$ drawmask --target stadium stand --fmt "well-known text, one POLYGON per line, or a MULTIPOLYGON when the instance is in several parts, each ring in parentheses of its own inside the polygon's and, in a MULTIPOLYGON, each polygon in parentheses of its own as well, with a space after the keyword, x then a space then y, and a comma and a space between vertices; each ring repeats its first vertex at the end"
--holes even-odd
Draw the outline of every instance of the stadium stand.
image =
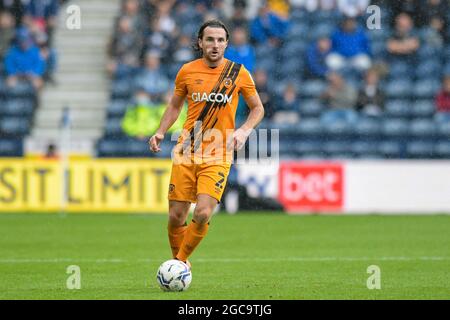
MULTIPOLYGON (((450 45, 447 35, 448 11, 435 10, 422 16, 410 16, 402 6, 386 1, 372 1, 382 8, 382 25, 377 30, 369 30, 364 26, 368 16, 364 10, 336 5, 325 10, 319 6, 303 7, 302 2, 291 1, 287 11, 279 12, 277 4, 287 1, 269 1, 266 6, 237 26, 246 26, 249 37, 248 42, 239 38, 243 48, 254 53, 254 75, 258 73, 258 86, 264 91, 265 99, 270 105, 263 126, 280 129, 280 153, 283 158, 366 158, 371 159, 394 158, 447 158, 449 154, 448 117, 441 115, 447 113, 436 107, 435 99, 440 91, 439 102, 443 104, 450 91, 442 82, 443 76, 449 71, 450 45), (350 62, 338 71, 348 89, 348 95, 339 94, 339 80, 331 76, 327 57, 336 50, 351 55, 354 43, 371 56, 363 62, 371 62, 369 71, 375 74, 375 82, 365 84, 365 68, 351 68, 350 62), (358 31, 355 37, 346 37, 339 28, 345 17, 344 12, 358 23, 358 31), (417 39, 418 46, 403 54, 399 48, 392 45, 391 40, 399 41, 409 38, 417 39), (293 111, 298 117, 288 116, 293 125, 285 125, 276 114, 293 111), (266 14, 271 22, 271 28, 262 31, 259 18, 266 14), (284 98, 286 87, 293 87, 296 96, 287 103, 284 98), (359 93, 355 103, 354 91, 359 93)), ((137 87, 128 85, 138 79, 137 75, 144 65, 142 58, 150 51, 159 51, 161 55, 161 70, 172 83, 177 70, 182 63, 193 58, 194 52, 189 52, 185 46, 185 60, 173 57, 170 43, 175 44, 188 37, 194 42, 195 25, 181 29, 181 19, 195 16, 199 22, 212 17, 224 19, 231 27, 235 25, 231 16, 225 15, 233 9, 213 1, 201 1, 198 6, 188 1, 173 1, 163 4, 150 5, 151 1, 143 1, 141 14, 134 18, 136 26, 130 28, 136 37, 142 36, 128 51, 139 50, 139 65, 124 65, 111 74, 112 84, 105 134, 98 144, 99 157, 124 156, 152 156, 140 142, 125 136, 121 127, 123 115, 137 87), (118 146, 125 144, 129 147, 128 153, 118 146), (151 21, 147 25, 141 21, 151 21)), ((119 17, 127 16, 125 8, 137 0, 129 0, 125 2, 119 17)), ((233 44, 232 57, 239 60, 237 44, 233 44)), ((252 58, 242 56, 242 62, 248 61, 253 66, 252 58)), ((441 1, 442 8, 448 8, 448 1, 441 1)), ((112 57, 120 66, 122 57, 112 57)), ((149 92, 150 99, 159 100, 149 92)), ((417 1, 422 7, 426 1, 417 1)), ((237 115, 246 115, 241 109, 237 115)), ((119 30, 114 35, 116 43, 119 30)))
MULTIPOLYGON (((108 48, 108 62, 104 65, 110 78, 109 101, 101 108, 107 108, 103 130, 97 144, 98 157, 153 157, 146 147, 146 137, 130 137, 125 133, 123 123, 127 110, 136 104, 137 91, 145 90, 151 107, 161 105, 172 90, 173 80, 180 66, 196 56, 190 45, 200 22, 210 18, 221 18, 230 26, 232 35, 237 28, 240 38, 229 52, 234 58, 251 65, 255 79, 262 78, 258 86, 267 104, 266 119, 260 127, 280 129, 280 153, 283 158, 396 158, 450 158, 450 107, 450 81, 445 76, 450 74, 449 1, 416 0, 414 5, 423 9, 418 11, 391 1, 370 1, 381 7, 381 27, 370 31, 366 26, 368 14, 356 5, 343 7, 332 1, 326 9, 320 7, 320 1, 309 1, 306 8, 303 1, 268 1, 265 7, 258 9, 258 1, 238 1, 239 6, 233 7, 234 1, 193 1, 177 0, 165 1, 123 0, 112 31, 108 48), (362 43, 371 68, 353 68, 350 62, 336 71, 348 90, 346 95, 339 91, 339 82, 330 72, 329 56, 337 50, 341 54, 353 55, 347 49, 355 43, 362 43), (346 13, 358 24, 358 36, 346 38, 341 29, 346 13), (293 84, 296 97, 289 103, 283 103, 284 90, 293 84), (296 114, 289 126, 284 125, 277 114, 286 111, 296 114), (267 29, 261 28, 260 16, 270 16, 271 26, 267 29), (366 72, 376 73, 375 85, 367 82, 366 72), (241 54, 244 47, 250 55, 241 54), (292 140, 295 148, 287 147, 292 140), (239 9, 246 13, 235 13, 239 9)), ((22 154, 23 137, 28 136, 35 125, 39 85, 19 82, 15 87, 8 86, 7 66, 2 62, 0 84, 0 156, 18 156, 22 154)), ((4 43, 14 43, 13 39, 19 29, 41 21, 51 21, 45 26, 50 50, 56 44, 52 41, 54 8, 44 17, 33 17, 34 8, 23 6, 12 13, 0 0, 0 54, 3 62, 14 44, 5 47, 4 43)), ((245 117, 246 111, 243 102, 238 109, 238 122, 245 117)), ((43 41, 44 36, 33 34, 35 41, 43 41)), ((167 146, 174 145, 167 136, 167 146)), ((44 80, 51 81, 52 77, 45 75, 44 80)))

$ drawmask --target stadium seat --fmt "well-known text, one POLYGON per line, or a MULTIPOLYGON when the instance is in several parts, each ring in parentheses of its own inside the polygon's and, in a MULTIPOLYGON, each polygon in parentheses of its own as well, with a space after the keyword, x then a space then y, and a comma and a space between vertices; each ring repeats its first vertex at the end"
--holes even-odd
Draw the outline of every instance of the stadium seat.
POLYGON ((434 116, 434 121, 437 123, 445 123, 450 122, 450 112, 437 112, 434 116))
POLYGON ((383 135, 387 138, 397 137, 401 138, 407 136, 408 130, 408 125, 409 125, 408 121, 400 119, 385 119, 382 123, 381 127, 383 135))
POLYGON ((419 80, 414 84, 414 88, 412 92, 415 98, 419 99, 423 99, 428 98, 430 99, 434 97, 438 91, 440 89, 441 85, 440 81, 437 80, 431 81, 429 79, 425 79, 423 80, 419 80))
POLYGON ((128 99, 115 99, 110 102, 110 103, 107 110, 109 116, 118 117, 123 117, 130 102, 128 99))
POLYGON ((301 87, 300 94, 301 96, 311 98, 316 98, 320 96, 325 89, 326 89, 327 85, 324 81, 318 80, 308 80, 303 83, 301 87))
POLYGON ((300 120, 300 122, 298 126, 298 131, 300 135, 300 137, 307 137, 311 139, 316 138, 320 138, 323 133, 323 129, 321 123, 319 119, 311 118, 305 118, 300 120))
POLYGON ((323 152, 323 146, 321 141, 319 140, 305 140, 301 139, 301 141, 295 141, 292 146, 293 150, 295 150, 295 152, 301 156, 304 156, 310 154, 316 154, 322 152, 323 152))
MULTIPOLYGON (((291 41, 285 44, 281 49, 281 53, 282 59, 294 61, 292 58, 301 62, 303 61, 301 58, 304 53, 306 46, 304 42, 296 41, 295 42, 291 41)), ((289 65, 290 64, 286 61, 282 61, 282 65, 283 64, 289 65)))
POLYGON ((441 63, 435 60, 428 60, 420 63, 415 70, 415 75, 417 79, 430 79, 439 80, 441 76, 442 68, 442 67, 441 63))
MULTIPOLYGON (((126 156, 131 157, 148 157, 150 153, 149 150, 147 140, 144 140, 130 139, 127 143, 125 147, 126 152, 126 156)), ((165 148, 161 148, 161 153, 165 153, 165 148)))
POLYGON ((363 141, 359 140, 361 141, 356 141, 350 144, 350 150, 357 158, 361 158, 372 157, 370 156, 375 155, 379 156, 377 152, 376 151, 376 143, 372 141, 368 142, 369 141, 363 141))
POLYGON ((435 136, 436 132, 436 127, 434 121, 427 119, 417 119, 419 120, 414 120, 410 122, 409 129, 409 135, 415 139, 419 138, 432 138, 435 136))
POLYGON ((434 154, 439 158, 441 158, 450 159, 450 142, 449 140, 446 140, 442 141, 438 141, 435 145, 434 150, 434 154))
POLYGON ((355 133, 358 137, 366 139, 368 138, 370 140, 379 138, 381 133, 381 125, 379 120, 375 118, 363 117, 355 124, 355 133))
POLYGON ((132 82, 125 79, 126 80, 117 80, 113 82, 111 90, 111 98, 114 99, 125 99, 130 98, 133 92, 133 87, 132 82))
POLYGON ((124 155, 125 146, 127 145, 127 140, 123 139, 104 139, 99 141, 97 146, 98 154, 99 157, 115 157, 124 155))
POLYGON ((332 139, 334 140, 329 140, 323 143, 323 150, 326 152, 329 157, 333 157, 337 155, 344 154, 350 154, 352 150, 351 149, 351 145, 348 141, 336 139, 332 139))
POLYGON ((394 159, 402 158, 403 152, 403 147, 401 142, 399 141, 391 140, 393 141, 382 141, 377 147, 379 155, 380 154, 387 158, 396 158, 394 159))
POLYGON ((34 103, 33 99, 27 98, 18 98, 14 99, 9 99, 4 102, 0 108, 0 113, 8 116, 27 117, 31 116, 34 110, 34 103))
POLYGON ((35 95, 35 91, 31 84, 29 82, 21 81, 19 82, 18 82, 16 86, 7 88, 6 93, 9 97, 18 98, 23 98, 32 97, 35 95))
POLYGON ((323 109, 323 104, 322 106, 321 102, 316 99, 306 99, 300 101, 298 110, 301 116, 308 117, 319 117, 323 109))
POLYGON ((398 62, 393 62, 389 67, 389 76, 392 78, 404 78, 405 76, 410 74, 411 69, 410 65, 406 62, 402 61, 396 61, 398 62))
POLYGON ((407 98, 411 97, 412 90, 413 86, 412 82, 406 79, 395 79, 387 82, 384 89, 385 89, 386 96, 391 99, 394 98, 407 98))
POLYGON ((390 100, 386 102, 385 107, 385 115, 390 118, 407 118, 411 115, 412 111, 411 103, 406 100, 390 100))
POLYGON ((406 149, 408 156, 408 158, 425 159, 432 158, 434 154, 434 146, 433 142, 423 141, 412 141, 407 144, 406 149))
POLYGON ((121 124, 122 123, 122 119, 120 118, 111 118, 107 119, 105 127, 105 136, 111 137, 113 136, 117 137, 118 136, 122 136, 124 135, 121 124))
POLYGON ((30 122, 28 119, 20 117, 2 117, 2 119, 0 119, 0 131, 8 135, 17 137, 24 136, 29 133, 30 127, 30 122))
POLYGON ((434 113, 436 108, 434 102, 430 100, 419 100, 412 104, 411 113, 413 117, 420 118, 430 118, 432 117, 434 113))
POLYGON ((440 138, 445 139, 450 139, 450 122, 438 122, 437 125, 437 132, 440 138))
POLYGON ((0 142, 0 156, 5 157, 21 157, 23 154, 23 145, 22 140, 14 139, 1 139, 0 142))

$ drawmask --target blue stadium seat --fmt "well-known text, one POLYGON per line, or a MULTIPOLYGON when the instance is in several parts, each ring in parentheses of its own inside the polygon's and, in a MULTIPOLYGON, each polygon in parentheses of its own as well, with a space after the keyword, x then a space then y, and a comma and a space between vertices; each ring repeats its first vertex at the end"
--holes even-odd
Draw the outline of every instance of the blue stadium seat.
POLYGON ((406 147, 407 153, 409 158, 416 158, 425 159, 432 158, 434 155, 434 146, 433 142, 425 141, 413 141, 408 143, 406 147))
POLYGON ((323 152, 323 146, 321 141, 319 140, 305 140, 301 139, 300 141, 295 141, 292 147, 295 152, 300 155, 316 154, 322 152, 323 152))
POLYGON ((110 102, 110 103, 107 109, 107 111, 109 116, 122 117, 125 113, 128 106, 129 104, 130 106, 130 101, 127 99, 115 99, 110 102))
POLYGON ((98 154, 99 157, 115 157, 124 156, 125 148, 127 144, 128 140, 124 139, 104 139, 99 141, 97 146, 98 154))
POLYGON ((441 86, 441 85, 440 81, 436 80, 435 81, 431 81, 427 79, 423 79, 425 80, 418 80, 414 85, 413 94, 415 98, 422 99, 428 98, 430 99, 434 97, 439 90, 441 86))
POLYGON ((30 127, 30 122, 28 119, 20 117, 2 117, 2 119, 0 119, 0 131, 8 135, 13 136, 24 136, 29 133, 30 127))
POLYGON ((126 80, 117 80, 112 83, 111 93, 111 97, 114 99, 126 99, 130 97, 133 93, 133 86, 132 82, 125 79, 126 80))
POLYGON ((411 73, 411 65, 406 62, 402 61, 398 61, 390 64, 389 69, 389 74, 391 78, 404 78, 406 74, 407 75, 411 73))
POLYGON ((117 136, 123 136, 124 134, 121 124, 122 122, 122 118, 111 118, 107 119, 105 127, 105 136, 110 136, 108 137, 117 136))
POLYGON ((450 122, 450 112, 437 112, 434 116, 434 118, 435 122, 439 124, 440 123, 445 123, 450 122))
POLYGON ((440 138, 441 137, 443 139, 450 139, 450 122, 437 122, 437 132, 440 138))
POLYGON ((419 120, 414 120, 410 122, 409 133, 410 136, 416 138, 420 139, 431 138, 435 136, 436 132, 436 127, 434 121, 433 121, 429 119, 417 119, 419 120))
POLYGON ((333 157, 337 155, 346 154, 350 154, 352 150, 351 149, 351 144, 348 142, 350 141, 336 139, 330 140, 329 140, 323 143, 323 149, 327 154, 328 156, 333 157))
POLYGON ((375 118, 370 118, 362 117, 355 125, 355 133, 358 137, 371 140, 379 138, 381 133, 381 124, 379 120, 375 118))
POLYGON ((434 149, 434 153, 437 157, 441 158, 450 159, 450 142, 449 140, 446 140, 442 141, 438 141, 435 145, 434 149))
POLYGON ((411 97, 412 92, 413 84, 412 82, 406 79, 395 79, 387 82, 384 89, 385 89, 386 96, 389 98, 407 98, 411 97))
POLYGON ((410 102, 406 100, 390 100, 386 102, 385 107, 385 113, 387 117, 392 118, 406 118, 410 116, 412 112, 412 108, 410 102))
POLYGON ((430 100, 421 100, 414 102, 411 109, 411 113, 413 117, 420 118, 431 118, 435 112, 436 108, 434 102, 430 100))
POLYGON ((314 97, 319 97, 326 88, 327 86, 326 82, 319 80, 308 80, 303 83, 301 87, 300 94, 300 96, 313 98, 314 97))
POLYGON ((12 139, 1 139, 0 142, 0 156, 3 157, 21 157, 23 154, 23 144, 22 140, 12 139))
MULTIPOLYGON (((131 157, 148 157, 150 154, 147 141, 145 140, 130 139, 126 145, 125 148, 126 152, 126 156, 131 157)), ((160 152, 165 152, 163 148, 160 152)))
MULTIPOLYGON (((281 49, 281 55, 284 60, 291 60, 292 62, 292 57, 301 62, 304 60, 300 57, 302 57, 306 48, 306 44, 304 42, 296 41, 290 41, 285 44, 281 49)), ((285 64, 290 64, 286 61, 283 61, 280 63, 285 64)))
POLYGON ((419 49, 417 55, 420 61, 423 61, 431 59, 440 59, 442 56, 442 52, 440 49, 427 45, 422 45, 419 49))
POLYGON ((441 63, 435 60, 427 60, 420 63, 415 70, 415 74, 417 79, 435 79, 439 80, 441 76, 442 68, 442 67, 441 63))
POLYGON ((258 59, 256 60, 255 69, 260 69, 264 70, 269 74, 275 71, 276 67, 276 61, 269 56, 264 57, 266 58, 258 59))
POLYGON ((298 125, 298 131, 301 136, 301 137, 316 138, 320 138, 323 132, 323 129, 320 120, 313 118, 303 118, 305 119, 301 119, 299 124, 298 125))
POLYGON ((0 113, 5 114, 3 115, 22 117, 27 117, 31 116, 34 110, 34 100, 27 98, 16 98, 14 99, 9 99, 4 102, 0 107, 0 113))
POLYGON ((397 137, 403 137, 407 136, 409 124, 408 121, 401 119, 385 119, 382 123, 382 127, 381 125, 383 135, 388 138, 397 137))
POLYGON ((320 101, 316 99, 304 99, 306 100, 301 100, 299 104, 299 110, 298 110, 301 116, 308 117, 319 117, 324 108, 320 101))
POLYGON ((326 22, 322 22, 317 24, 312 27, 308 34, 310 40, 314 40, 324 36, 330 36, 335 28, 335 25, 331 23, 326 22))
POLYGON ((6 90, 6 94, 10 97, 17 98, 23 98, 32 97, 35 95, 35 91, 31 84, 28 82, 23 81, 19 81, 16 86, 7 88, 6 90))
POLYGON ((377 145, 378 153, 383 155, 384 157, 391 158, 396 158, 394 159, 402 158, 403 154, 403 146, 401 142, 396 140, 393 140, 389 141, 384 141, 380 142, 378 146, 377 145))
POLYGON ((364 141, 361 140, 351 143, 350 148, 351 152, 358 158, 371 158, 374 156, 380 157, 377 152, 377 143, 372 141, 364 141))
POLYGON ((295 77, 300 78, 300 76, 303 70, 303 63, 301 59, 299 59, 298 55, 297 57, 293 56, 279 64, 278 63, 277 71, 278 75, 283 79, 295 77))
POLYGON ((344 120, 338 120, 325 124, 324 122, 323 125, 324 131, 327 136, 332 138, 336 137, 347 138, 351 137, 354 133, 354 128, 352 124, 344 120))

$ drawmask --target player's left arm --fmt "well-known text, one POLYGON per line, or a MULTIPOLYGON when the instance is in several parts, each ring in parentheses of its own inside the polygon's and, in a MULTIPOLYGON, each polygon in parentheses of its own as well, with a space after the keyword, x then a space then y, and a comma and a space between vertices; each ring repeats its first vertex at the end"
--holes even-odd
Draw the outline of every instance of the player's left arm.
POLYGON ((258 93, 252 96, 245 99, 246 103, 250 110, 249 114, 246 120, 243 125, 234 132, 233 139, 232 143, 236 151, 242 148, 251 132, 260 122, 264 116, 264 108, 258 93))

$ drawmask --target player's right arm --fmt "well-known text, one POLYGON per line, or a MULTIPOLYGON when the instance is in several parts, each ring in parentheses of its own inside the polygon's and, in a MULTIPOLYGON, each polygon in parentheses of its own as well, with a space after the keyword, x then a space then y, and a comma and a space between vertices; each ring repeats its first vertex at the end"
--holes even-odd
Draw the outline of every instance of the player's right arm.
POLYGON ((168 129, 175 123, 178 118, 184 104, 185 96, 181 96, 174 94, 171 99, 164 113, 160 123, 159 127, 154 135, 150 138, 149 142, 150 150, 154 152, 160 152, 160 144, 164 138, 164 136, 168 129))
POLYGON ((149 142, 150 150, 154 152, 160 152, 160 144, 164 138, 164 136, 168 129, 175 123, 178 118, 184 103, 186 97, 188 92, 187 91, 186 79, 187 69, 185 64, 179 71, 176 77, 175 82, 175 88, 174 93, 164 113, 160 123, 159 127, 154 135, 150 138, 149 142))

